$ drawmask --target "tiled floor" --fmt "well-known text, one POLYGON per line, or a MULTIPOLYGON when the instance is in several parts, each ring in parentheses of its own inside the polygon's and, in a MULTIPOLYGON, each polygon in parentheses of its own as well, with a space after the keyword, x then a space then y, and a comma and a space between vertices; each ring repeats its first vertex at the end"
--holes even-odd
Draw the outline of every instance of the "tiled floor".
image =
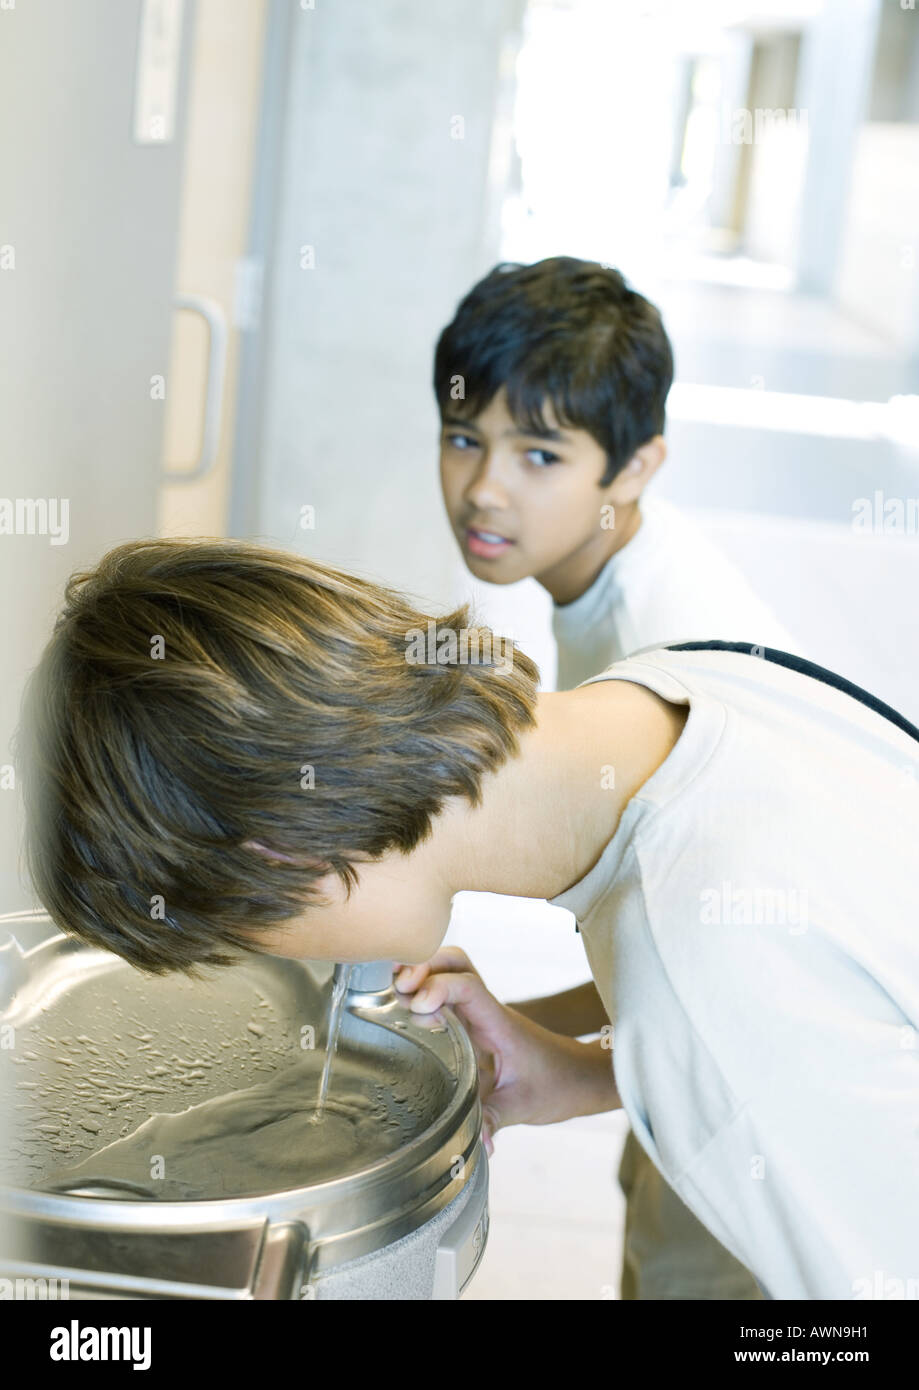
POLYGON ((478 1271, 462 1297, 469 1300, 596 1300, 618 1298, 624 1202, 615 1177, 626 1131, 625 1116, 620 1112, 543 1127, 517 1126, 498 1132, 490 1165, 490 1229, 486 1251, 478 1271))

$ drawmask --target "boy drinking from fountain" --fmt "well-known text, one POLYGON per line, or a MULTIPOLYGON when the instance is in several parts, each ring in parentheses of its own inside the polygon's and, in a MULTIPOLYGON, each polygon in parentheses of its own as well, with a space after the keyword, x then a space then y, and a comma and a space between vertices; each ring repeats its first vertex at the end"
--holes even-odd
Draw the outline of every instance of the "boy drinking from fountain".
POLYGON ((633 655, 572 691, 536 694, 537 669, 521 651, 498 663, 491 632, 485 661, 462 661, 450 636, 473 627, 465 609, 436 621, 444 646, 407 660, 409 641, 432 620, 391 591, 300 557, 230 542, 145 541, 120 547, 68 586, 65 607, 29 688, 23 732, 30 866, 37 891, 59 928, 153 973, 231 965, 248 951, 333 961, 394 959, 422 966, 426 984, 411 1006, 421 1013, 452 1004, 478 1050, 487 1134, 508 1123, 545 1124, 622 1105, 655 1167, 770 1298, 856 1298, 878 1269, 896 1281, 914 1278, 919 1225, 915 1186, 919 1162, 919 942, 915 930, 915 848, 919 811, 919 730, 867 693, 832 674, 767 649, 696 643, 633 655), (494 999, 458 952, 440 953, 454 894, 465 889, 545 898, 574 911, 614 1037, 585 1042, 550 1030, 494 999))
MULTIPOLYGON (((632 652, 667 642, 703 637, 732 638, 792 651, 791 639, 745 579, 686 516, 644 490, 666 458, 665 404, 674 373, 671 346, 658 310, 609 267, 564 256, 529 265, 499 265, 467 294, 436 346, 434 384, 442 423, 440 470, 445 505, 466 565, 477 578, 502 585, 533 576, 553 598, 552 624, 558 652, 557 689, 572 688, 632 652)), ((619 1177, 627 1199, 622 1296, 649 1298, 760 1298, 757 1285, 668 1187, 632 1132, 628 1133, 619 1177)), ((608 1022, 593 984, 515 1005, 516 1010, 554 1030, 576 1036, 598 1031, 608 1022)))

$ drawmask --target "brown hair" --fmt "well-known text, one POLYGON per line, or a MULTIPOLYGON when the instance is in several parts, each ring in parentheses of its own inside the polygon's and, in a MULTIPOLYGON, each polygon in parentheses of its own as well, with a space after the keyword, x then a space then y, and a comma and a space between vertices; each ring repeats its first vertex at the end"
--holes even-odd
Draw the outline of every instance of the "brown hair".
POLYGON ((665 403, 675 374, 672 348, 657 307, 630 287, 619 271, 599 263, 563 256, 547 258, 531 265, 501 263, 471 289, 440 336, 435 353, 434 385, 441 416, 474 420, 502 387, 505 391, 510 414, 521 429, 539 434, 546 432, 545 404, 550 402, 560 426, 588 431, 607 453, 607 466, 598 486, 607 488, 640 446, 665 430, 665 403), (457 382, 463 383, 459 400, 454 397, 457 382))
POLYGON ((477 805, 482 778, 517 751, 517 734, 533 724, 537 668, 521 651, 511 660, 465 663, 441 648, 430 660, 406 660, 409 634, 432 624, 437 635, 462 630, 497 643, 488 629, 469 629, 467 608, 435 621, 389 589, 299 556, 239 542, 154 540, 122 545, 68 583, 63 611, 27 691, 20 741, 24 757, 28 865, 37 893, 59 928, 152 974, 236 963, 224 948, 257 949, 259 928, 280 926, 316 899, 315 880, 332 870, 349 890, 357 880, 355 865, 397 849, 406 854, 424 839, 447 797, 460 796, 477 805))

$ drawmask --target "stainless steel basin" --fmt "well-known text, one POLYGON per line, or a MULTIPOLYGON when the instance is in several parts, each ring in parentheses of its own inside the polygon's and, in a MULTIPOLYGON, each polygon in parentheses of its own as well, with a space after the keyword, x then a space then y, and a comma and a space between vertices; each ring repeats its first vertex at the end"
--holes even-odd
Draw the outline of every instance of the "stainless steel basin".
POLYGON ((177 976, 147 979, 118 958, 75 943, 38 913, 0 920, 0 1022, 13 1043, 0 1053, 0 1103, 14 1116, 18 1138, 0 1153, 0 1204, 13 1222, 13 1248, 0 1256, 4 1270, 38 1270, 68 1279, 74 1297, 313 1298, 313 1297, 456 1297, 480 1259, 487 1231, 487 1167, 478 1136, 482 1125, 471 1042, 452 1013, 417 1018, 391 988, 391 970, 350 990, 341 1029, 329 1100, 336 1129, 311 1131, 323 1053, 332 965, 254 956, 240 967, 214 972, 205 984, 177 976), (257 1121, 247 1128, 244 1165, 218 1134, 223 1096, 244 1099, 257 1121), (168 1147, 178 1113, 186 1141, 180 1182, 171 1156, 147 1151, 137 1140, 148 1133, 168 1147), (25 946, 19 939, 37 928, 50 934, 39 945, 25 946), (255 1097, 273 1122, 260 1131, 255 1097))

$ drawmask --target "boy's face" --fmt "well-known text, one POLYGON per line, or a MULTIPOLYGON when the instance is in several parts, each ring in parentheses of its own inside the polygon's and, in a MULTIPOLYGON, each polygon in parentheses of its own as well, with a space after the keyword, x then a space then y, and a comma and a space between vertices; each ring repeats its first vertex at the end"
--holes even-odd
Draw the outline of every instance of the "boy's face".
POLYGON ((610 529, 603 529, 601 507, 615 502, 622 489, 622 473, 605 488, 598 486, 607 468, 607 453, 587 430, 561 428, 549 402, 543 412, 549 432, 544 437, 520 430, 509 413, 503 387, 479 415, 466 420, 458 413, 443 415, 440 454, 441 484, 448 515, 468 567, 478 578, 505 585, 533 575, 552 592, 554 579, 568 567, 581 569, 594 550, 601 564, 604 550, 612 550, 610 529))

